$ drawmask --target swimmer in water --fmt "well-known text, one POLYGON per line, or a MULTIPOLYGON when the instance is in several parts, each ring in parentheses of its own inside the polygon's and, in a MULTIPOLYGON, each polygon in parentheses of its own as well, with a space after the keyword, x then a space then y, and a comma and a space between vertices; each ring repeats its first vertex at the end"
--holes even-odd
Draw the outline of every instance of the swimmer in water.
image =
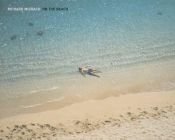
POLYGON ((88 66, 84 66, 86 67, 79 67, 79 72, 84 76, 87 74, 92 76, 99 77, 101 77, 95 73, 100 73, 100 71, 88 66))

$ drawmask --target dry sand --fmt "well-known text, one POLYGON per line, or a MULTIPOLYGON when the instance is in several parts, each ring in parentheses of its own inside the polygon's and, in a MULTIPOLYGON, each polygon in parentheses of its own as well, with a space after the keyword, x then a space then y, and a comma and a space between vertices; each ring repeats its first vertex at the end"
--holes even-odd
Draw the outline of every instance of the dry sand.
POLYGON ((91 100, 78 103, 56 110, 38 113, 29 114, 25 114, 3 119, 0 120, 0 139, 14 139, 12 140, 19 139, 23 140, 32 139, 43 139, 74 140, 85 140, 83 139, 92 140, 114 140, 119 139, 123 140, 127 139, 136 140, 134 139, 143 140, 175 140, 175 91, 165 91, 163 92, 150 92, 146 93, 132 94, 122 95, 118 97, 109 97, 105 99, 99 100, 91 100))

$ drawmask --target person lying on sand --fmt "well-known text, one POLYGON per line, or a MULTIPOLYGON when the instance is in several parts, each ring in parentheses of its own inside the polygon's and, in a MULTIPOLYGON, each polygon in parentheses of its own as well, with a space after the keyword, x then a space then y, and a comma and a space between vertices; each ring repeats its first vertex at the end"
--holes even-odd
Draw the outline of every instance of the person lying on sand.
POLYGON ((98 70, 89 66, 84 66, 86 67, 79 67, 79 72, 84 76, 87 74, 92 76, 99 77, 101 77, 95 73, 99 73, 102 72, 98 70))

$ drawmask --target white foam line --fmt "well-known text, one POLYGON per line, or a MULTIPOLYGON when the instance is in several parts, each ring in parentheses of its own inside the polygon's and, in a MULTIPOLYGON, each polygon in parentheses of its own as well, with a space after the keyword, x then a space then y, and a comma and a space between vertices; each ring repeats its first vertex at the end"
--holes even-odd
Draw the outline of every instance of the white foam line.
POLYGON ((46 89, 34 90, 30 91, 30 93, 35 93, 47 91, 50 91, 58 89, 60 87, 53 86, 55 87, 53 87, 46 89))
MULTIPOLYGON (((25 106, 20 106, 25 109, 30 108, 32 108, 43 105, 45 103, 41 104, 36 104, 25 106)), ((57 100, 57 102, 62 100, 66 97, 59 97, 61 98, 50 100, 51 101, 47 101, 47 103, 54 102, 56 102, 57 100)))
POLYGON ((23 108, 31 108, 36 107, 41 105, 43 104, 33 104, 35 105, 23 106, 21 107, 23 108))
POLYGON ((60 97, 60 98, 47 101, 48 103, 53 102, 64 100, 65 97, 60 97))

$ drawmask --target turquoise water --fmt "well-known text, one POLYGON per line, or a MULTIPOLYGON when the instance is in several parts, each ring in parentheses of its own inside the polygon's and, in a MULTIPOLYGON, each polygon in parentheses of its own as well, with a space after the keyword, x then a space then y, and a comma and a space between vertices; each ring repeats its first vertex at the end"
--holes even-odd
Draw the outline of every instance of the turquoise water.
POLYGON ((100 69, 105 73, 114 72, 121 68, 144 63, 159 61, 166 59, 175 59, 175 0, 87 0, 67 0, 63 1, 51 0, 53 1, 31 0, 26 1, 18 0, 0 0, 0 68, 0 93, 3 100, 29 94, 34 94, 42 91, 46 92, 62 88, 62 81, 68 81, 72 78, 76 78, 80 75, 77 71, 77 67, 81 65, 92 65, 100 69), (7 7, 67 7, 69 11, 48 11, 22 12, 8 11, 7 7))

